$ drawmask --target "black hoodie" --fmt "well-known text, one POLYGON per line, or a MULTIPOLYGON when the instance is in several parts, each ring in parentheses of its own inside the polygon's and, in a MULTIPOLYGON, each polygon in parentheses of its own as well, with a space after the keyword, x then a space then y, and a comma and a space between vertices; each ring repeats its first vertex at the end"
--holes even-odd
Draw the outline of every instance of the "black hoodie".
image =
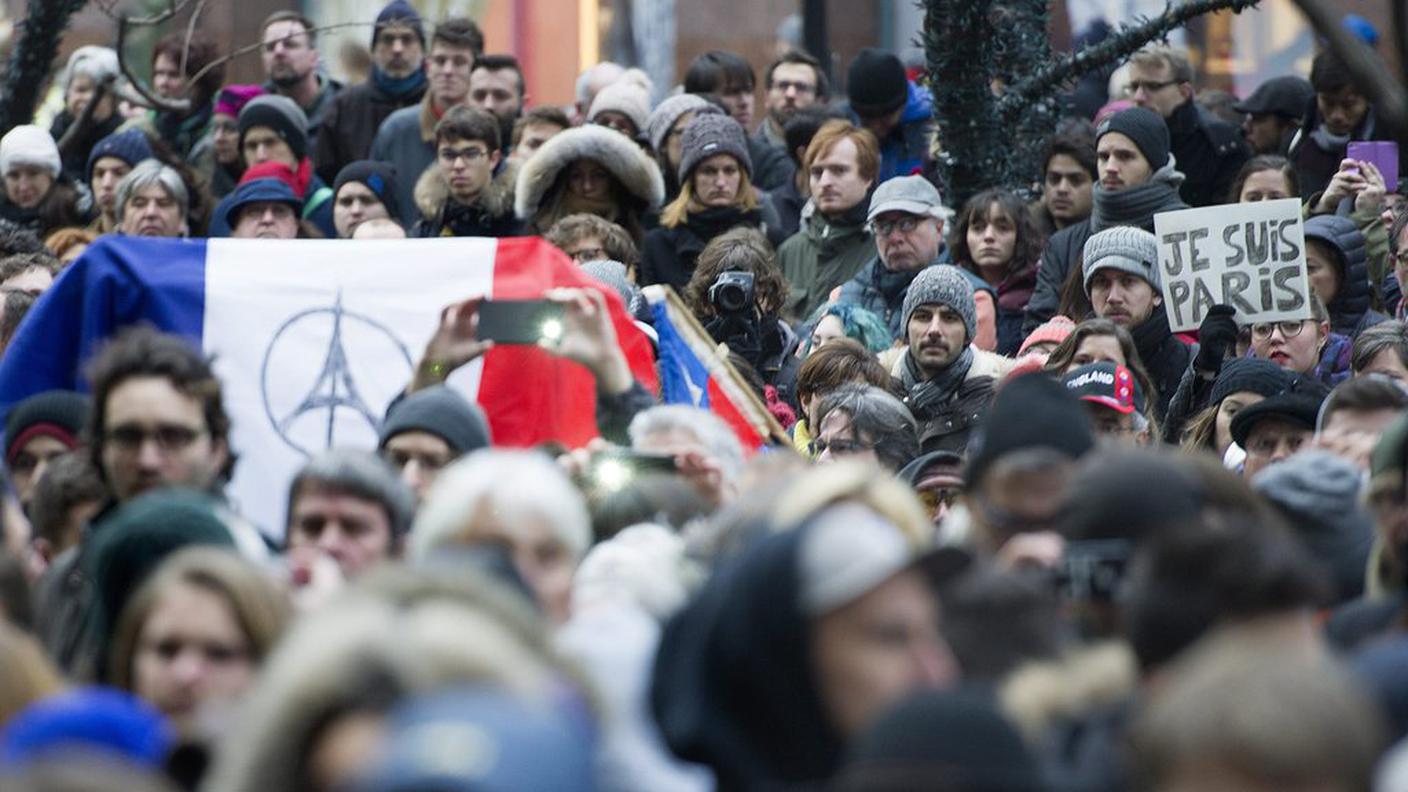
POLYGON ((665 626, 655 665, 650 704, 668 746, 680 758, 708 765, 715 771, 720 791, 774 789, 820 784, 838 769, 844 744, 824 712, 808 651, 811 628, 798 600, 801 585, 799 557, 806 528, 766 536, 715 572, 700 594, 665 626))

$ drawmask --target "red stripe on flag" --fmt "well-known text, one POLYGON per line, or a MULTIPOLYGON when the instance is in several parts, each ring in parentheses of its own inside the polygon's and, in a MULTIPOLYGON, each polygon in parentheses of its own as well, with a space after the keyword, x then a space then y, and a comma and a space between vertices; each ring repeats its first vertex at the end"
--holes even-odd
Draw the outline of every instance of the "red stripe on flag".
MULTIPOLYGON (((489 418, 494 442, 499 445, 526 446, 555 441, 577 448, 598 435, 595 418, 596 390, 594 378, 584 367, 530 346, 498 346, 486 355, 478 397, 489 418)), ((539 299, 547 289, 562 287, 593 287, 605 294, 618 339, 637 379, 653 392, 658 392, 658 381, 648 338, 632 323, 618 294, 588 276, 557 248, 539 238, 503 238, 497 244, 491 297, 495 299, 539 299)))
POLYGON ((743 416, 715 379, 710 377, 707 387, 710 411, 723 420, 733 429, 743 448, 746 456, 750 457, 764 445, 765 439, 747 418, 743 416))

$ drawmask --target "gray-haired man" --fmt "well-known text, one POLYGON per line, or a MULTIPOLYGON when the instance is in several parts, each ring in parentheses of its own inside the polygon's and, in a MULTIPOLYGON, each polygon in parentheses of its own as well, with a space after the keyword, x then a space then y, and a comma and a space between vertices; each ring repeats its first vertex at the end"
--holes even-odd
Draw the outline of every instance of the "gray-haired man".
POLYGON ((889 328, 893 339, 903 336, 902 308, 909 286, 921 270, 933 264, 947 262, 948 254, 943 241, 945 221, 951 214, 936 188, 922 176, 905 176, 886 181, 875 190, 868 209, 867 220, 876 244, 878 254, 841 288, 840 301, 867 309, 883 319, 889 328))

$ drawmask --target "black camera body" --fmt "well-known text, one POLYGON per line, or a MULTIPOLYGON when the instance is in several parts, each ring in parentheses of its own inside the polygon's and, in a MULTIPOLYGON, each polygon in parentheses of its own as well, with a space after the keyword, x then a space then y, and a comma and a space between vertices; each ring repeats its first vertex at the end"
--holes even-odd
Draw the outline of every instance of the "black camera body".
POLYGON ((709 288, 708 295, 710 302, 720 314, 744 314, 752 311, 755 300, 755 277, 753 273, 741 271, 726 271, 719 274, 716 280, 709 288))

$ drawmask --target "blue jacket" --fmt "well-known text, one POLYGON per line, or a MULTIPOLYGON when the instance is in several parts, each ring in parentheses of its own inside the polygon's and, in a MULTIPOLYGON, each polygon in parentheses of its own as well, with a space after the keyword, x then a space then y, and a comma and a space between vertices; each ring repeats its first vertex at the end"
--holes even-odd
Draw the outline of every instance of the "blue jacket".
MULTIPOLYGON (((921 172, 930 161, 929 138, 934 109, 932 96, 928 89, 908 82, 908 98, 902 111, 899 123, 880 143, 881 162, 877 183, 883 182, 891 178, 921 172)), ((851 111, 854 122, 859 123, 859 118, 851 111)))

